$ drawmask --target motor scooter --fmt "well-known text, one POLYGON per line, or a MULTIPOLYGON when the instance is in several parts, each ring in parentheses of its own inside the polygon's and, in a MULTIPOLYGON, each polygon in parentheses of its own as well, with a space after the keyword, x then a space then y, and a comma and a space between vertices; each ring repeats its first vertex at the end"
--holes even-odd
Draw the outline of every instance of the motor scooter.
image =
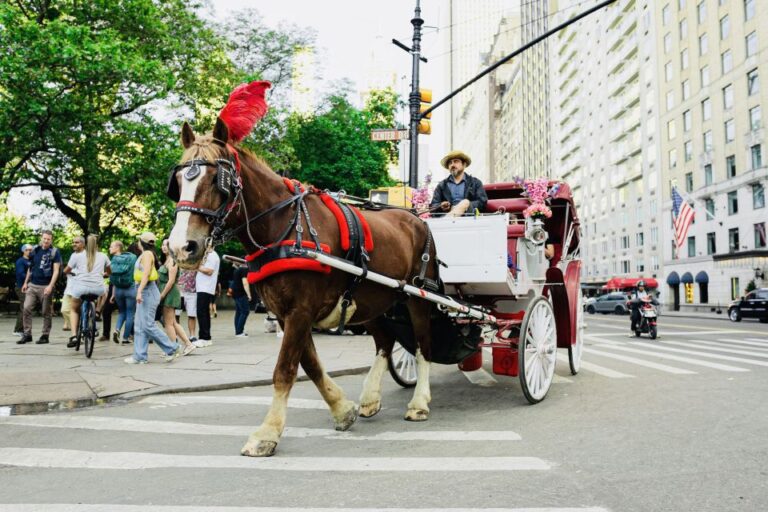
POLYGON ((634 332, 636 337, 640 337, 643 334, 649 334, 651 339, 657 339, 657 310, 652 299, 649 297, 640 300, 639 308, 640 318, 636 326, 634 332))

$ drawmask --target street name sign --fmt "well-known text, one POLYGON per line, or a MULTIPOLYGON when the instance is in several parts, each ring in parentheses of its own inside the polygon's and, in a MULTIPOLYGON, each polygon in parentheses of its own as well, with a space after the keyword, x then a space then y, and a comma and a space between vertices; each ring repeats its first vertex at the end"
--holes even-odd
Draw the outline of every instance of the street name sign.
POLYGON ((391 141, 409 139, 409 129, 372 129, 371 132, 371 140, 376 141, 391 141))

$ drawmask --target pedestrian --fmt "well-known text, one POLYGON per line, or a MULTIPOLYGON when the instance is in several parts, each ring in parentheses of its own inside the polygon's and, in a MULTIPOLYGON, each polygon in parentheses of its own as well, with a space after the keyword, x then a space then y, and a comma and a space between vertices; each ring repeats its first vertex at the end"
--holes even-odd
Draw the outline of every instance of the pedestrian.
POLYGON ((182 355, 187 355, 198 347, 194 346, 177 320, 175 310, 181 306, 181 295, 176 285, 176 281, 178 274, 178 268, 171 255, 168 244, 168 240, 166 238, 162 243, 163 262, 158 271, 159 276, 158 281, 158 286, 161 291, 160 296, 162 311, 162 318, 165 331, 168 336, 171 340, 181 340, 184 346, 182 355))
POLYGON ((236 311, 234 319, 235 333, 236 337, 247 337, 248 335, 244 330, 245 325, 250 312, 250 304, 252 297, 250 286, 247 279, 248 269, 246 265, 238 265, 235 269, 230 288, 235 303, 236 311))
POLYGON ((197 311, 196 280, 196 270, 182 270, 177 283, 182 296, 184 308, 187 314, 188 331, 191 343, 197 341, 196 333, 197 331, 197 311))
POLYGON ((161 350, 166 354, 165 361, 169 363, 182 354, 181 346, 174 341, 170 340, 163 330, 158 327, 155 322, 155 315, 160 302, 160 293, 156 283, 159 276, 158 271, 158 261, 155 249, 156 236, 152 233, 146 232, 139 236, 138 246, 142 251, 134 266, 134 281, 138 284, 136 294, 136 313, 134 325, 134 354, 123 361, 128 364, 146 364, 148 360, 148 343, 150 337, 161 350))
POLYGON ((21 247, 22 256, 18 258, 15 264, 15 274, 16 278, 15 285, 15 292, 19 300, 19 306, 14 330, 14 334, 18 336, 23 336, 23 314, 25 294, 22 290, 28 272, 32 263, 31 257, 34 246, 30 244, 23 244, 21 247))
MULTIPOLYGON (((107 288, 104 282, 104 277, 109 275, 111 271, 109 260, 106 255, 98 250, 98 235, 90 234, 87 239, 85 250, 77 251, 72 254, 64 271, 71 282, 70 292, 71 296, 70 322, 76 335, 79 329, 80 310, 83 295, 94 295, 98 297, 106 293, 107 288)), ((73 336, 68 342, 67 347, 72 348, 77 347, 77 336, 73 336)))
POLYGON ((215 297, 220 261, 218 254, 211 248, 209 248, 203 262, 198 269, 196 276, 197 313, 199 324, 199 339, 194 343, 199 347, 206 347, 213 344, 210 331, 211 326, 210 313, 210 304, 214 301, 215 297))
MULTIPOLYGON (((71 289, 74 282, 71 276, 66 276, 66 282, 61 305, 61 312, 64 323, 62 331, 72 331, 72 326, 70 325, 71 301, 72 297, 71 293, 71 289)), ((85 239, 79 235, 73 238, 72 244, 73 254, 84 251, 85 249, 85 239)), ((72 336, 69 340, 70 342, 76 337, 72 336)))
MULTIPOLYGON (((130 250, 125 253, 123 241, 115 240, 110 245, 109 251, 112 256, 111 263, 112 272, 110 278, 111 289, 110 302, 116 305, 118 312, 116 327, 112 334, 112 340, 116 343, 128 344, 133 334, 134 318, 136 307, 136 285, 133 279, 133 270, 138 256, 130 250)), ((131 247, 134 251, 137 247, 132 243, 131 247)))
POLYGON ((28 343, 32 341, 32 314, 38 303, 42 303, 43 321, 42 333, 36 344, 49 344, 49 336, 52 324, 53 302, 53 292, 60 273, 62 258, 59 250, 53 246, 53 233, 49 230, 44 230, 41 235, 40 244, 33 249, 32 261, 21 290, 25 295, 25 299, 23 315, 23 326, 24 334, 17 344, 28 343))

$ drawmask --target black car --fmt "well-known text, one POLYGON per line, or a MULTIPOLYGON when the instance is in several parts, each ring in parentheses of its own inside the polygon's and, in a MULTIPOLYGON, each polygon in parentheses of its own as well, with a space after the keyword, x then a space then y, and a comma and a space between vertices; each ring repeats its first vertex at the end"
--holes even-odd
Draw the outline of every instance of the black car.
POLYGON ((768 288, 762 288, 749 292, 746 296, 732 302, 728 308, 728 314, 731 321, 737 322, 744 318, 758 318, 761 323, 768 323, 768 288))

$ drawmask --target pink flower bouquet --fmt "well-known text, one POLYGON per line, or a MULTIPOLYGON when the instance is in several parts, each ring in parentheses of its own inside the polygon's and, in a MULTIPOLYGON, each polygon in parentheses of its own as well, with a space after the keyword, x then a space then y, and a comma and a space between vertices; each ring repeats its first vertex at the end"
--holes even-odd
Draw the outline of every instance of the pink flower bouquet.
POLYGON ((552 215, 552 211, 547 205, 542 202, 535 202, 527 207, 523 212, 524 218, 550 218, 552 215))

